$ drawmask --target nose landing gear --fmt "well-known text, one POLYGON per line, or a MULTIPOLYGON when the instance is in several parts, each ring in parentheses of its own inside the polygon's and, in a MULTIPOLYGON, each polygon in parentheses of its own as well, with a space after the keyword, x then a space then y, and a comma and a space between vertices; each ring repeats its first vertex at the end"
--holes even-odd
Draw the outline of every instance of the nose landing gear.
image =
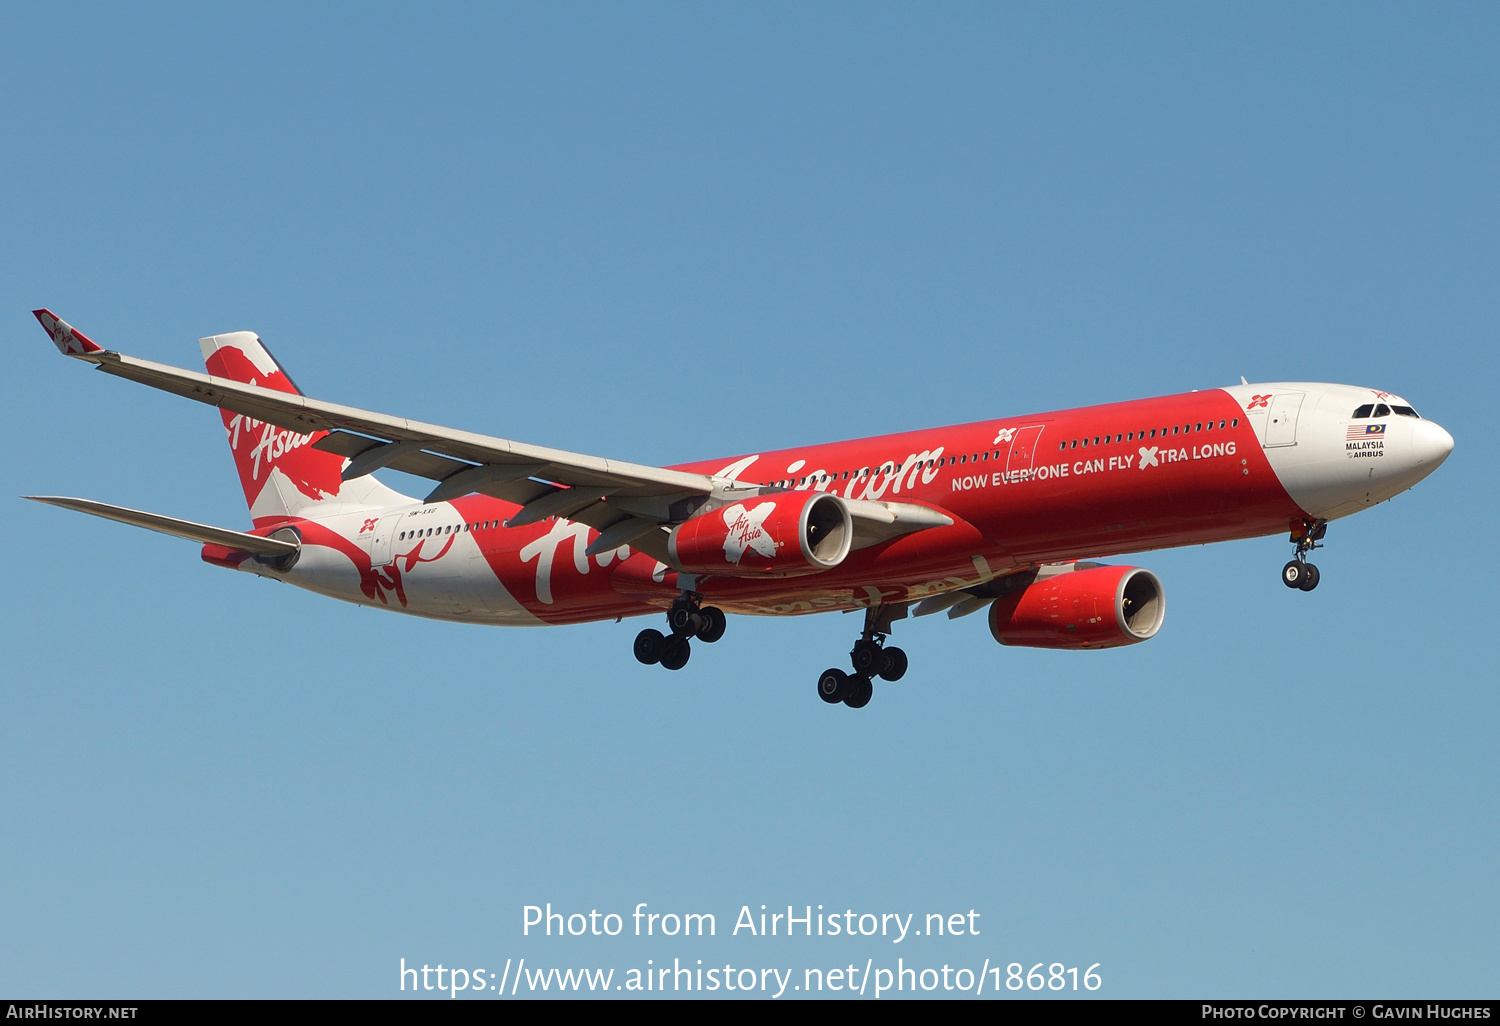
POLYGON ((646 665, 659 664, 670 670, 678 670, 687 664, 691 653, 690 638, 711 644, 721 639, 727 627, 727 619, 722 610, 712 606, 701 606, 701 595, 685 591, 672 605, 666 615, 671 633, 666 635, 655 629, 643 629, 636 637, 633 650, 637 660, 646 665))
POLYGON ((873 694, 873 678, 877 677, 890 682, 900 681, 909 666, 905 651, 893 646, 887 647, 883 644, 891 630, 892 621, 906 617, 906 605, 869 607, 866 611, 865 628, 850 653, 853 675, 834 667, 823 672, 818 681, 818 696, 830 704, 844 704, 851 708, 861 708, 868 704, 873 694))
POLYGON ((1293 530, 1290 539, 1297 547, 1294 559, 1285 564, 1281 573, 1283 583, 1289 588, 1311 592, 1319 584, 1320 576, 1318 568, 1307 561, 1307 555, 1312 549, 1323 547, 1317 543, 1326 535, 1327 521, 1305 521, 1293 530))

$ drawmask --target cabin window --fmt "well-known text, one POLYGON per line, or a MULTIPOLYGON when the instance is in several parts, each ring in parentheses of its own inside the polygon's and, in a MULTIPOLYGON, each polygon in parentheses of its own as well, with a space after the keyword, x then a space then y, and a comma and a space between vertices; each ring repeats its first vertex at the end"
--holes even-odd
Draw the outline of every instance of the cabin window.
POLYGON ((1060 450, 1066 450, 1068 446, 1068 441, 1062 441, 1059 446, 1060 450))

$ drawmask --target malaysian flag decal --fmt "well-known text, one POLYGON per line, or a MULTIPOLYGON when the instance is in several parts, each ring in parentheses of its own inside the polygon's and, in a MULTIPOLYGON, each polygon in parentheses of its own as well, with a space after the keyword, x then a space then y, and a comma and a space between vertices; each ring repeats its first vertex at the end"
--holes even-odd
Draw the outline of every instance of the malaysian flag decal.
POLYGON ((1346 440, 1351 441, 1365 440, 1371 438, 1382 438, 1385 432, 1386 424, 1363 424, 1351 425, 1347 431, 1346 440))

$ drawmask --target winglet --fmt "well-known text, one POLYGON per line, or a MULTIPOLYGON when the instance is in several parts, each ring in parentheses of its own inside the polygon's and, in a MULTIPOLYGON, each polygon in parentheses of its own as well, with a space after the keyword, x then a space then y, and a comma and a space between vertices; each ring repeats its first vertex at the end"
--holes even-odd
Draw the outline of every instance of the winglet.
POLYGON ((48 333, 59 350, 65 355, 82 356, 103 351, 103 348, 59 318, 49 310, 44 308, 33 311, 34 315, 48 333))

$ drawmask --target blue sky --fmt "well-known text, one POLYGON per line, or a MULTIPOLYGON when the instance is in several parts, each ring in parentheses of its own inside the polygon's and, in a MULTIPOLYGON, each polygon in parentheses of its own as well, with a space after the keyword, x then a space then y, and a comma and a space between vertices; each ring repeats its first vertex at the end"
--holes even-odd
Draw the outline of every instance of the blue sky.
POLYGON ((10 368, 0 384, 8 555, 0 607, 0 993, 45 996, 393 996, 399 963, 644 967, 646 959, 802 968, 905 957, 907 964, 1100 963, 1105 996, 1495 996, 1498 717, 1489 396, 1496 369, 1500 19, 1490 5, 1366 5, 526 6, 11 7, 0 35, 0 324, 10 368), (21 493, 81 495, 228 526, 248 521, 215 413, 60 359, 28 312, 45 304, 109 347, 193 368, 202 334, 257 330, 307 392, 332 400, 562 448, 657 464, 1257 380, 1332 380, 1398 391, 1458 439, 1449 463, 1411 493, 1331 528, 1315 595, 1287 593, 1276 576, 1291 549, 1281 537, 1137 556, 1167 586, 1167 625, 1149 644, 1099 654, 998 648, 979 617, 898 624, 913 670, 857 714, 816 701, 815 674, 846 659, 854 618, 741 619, 678 675, 636 665, 629 646, 640 622, 507 631, 394 618, 201 564, 195 545, 19 501, 21 493), (981 912, 979 937, 775 942, 725 936, 741 905, 885 912, 981 912), (721 935, 701 941, 522 937, 522 906, 549 902, 564 910, 714 912, 721 935))

